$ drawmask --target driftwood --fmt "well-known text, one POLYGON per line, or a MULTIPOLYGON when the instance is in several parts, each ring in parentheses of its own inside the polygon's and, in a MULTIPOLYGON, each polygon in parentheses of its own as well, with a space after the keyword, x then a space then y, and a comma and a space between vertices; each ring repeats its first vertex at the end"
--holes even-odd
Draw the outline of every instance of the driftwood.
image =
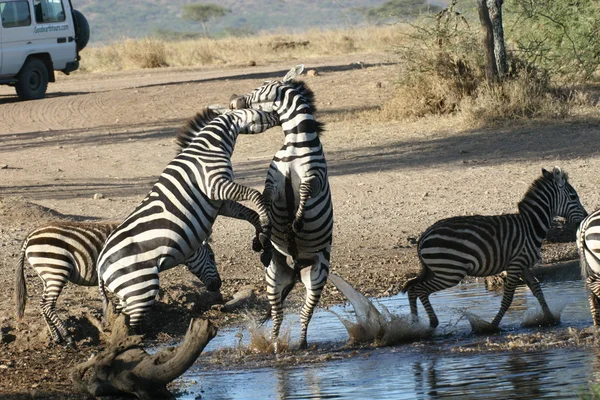
POLYGON ((87 361, 74 367, 71 373, 71 379, 76 389, 82 392, 86 392, 96 397, 101 396, 121 396, 127 394, 136 395, 140 400, 153 399, 174 399, 173 395, 167 390, 166 385, 184 373, 196 360, 209 341, 216 335, 217 329, 208 320, 192 319, 184 340, 178 348, 167 348, 153 355, 146 353, 141 345, 142 341, 142 336, 128 336, 124 316, 120 316, 114 323, 110 341, 107 348, 87 361))

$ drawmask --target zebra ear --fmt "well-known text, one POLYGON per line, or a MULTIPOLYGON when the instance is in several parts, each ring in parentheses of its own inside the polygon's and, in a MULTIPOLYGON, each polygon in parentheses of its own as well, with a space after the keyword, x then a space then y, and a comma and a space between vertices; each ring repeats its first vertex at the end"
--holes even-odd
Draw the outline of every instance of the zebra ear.
POLYGON ((558 183, 559 187, 563 187, 564 186, 566 181, 566 177, 561 168, 555 166, 553 170, 553 172, 554 180, 558 183))
POLYGON ((304 65, 303 64, 299 64, 290 70, 284 77, 282 81, 286 82, 290 81, 294 79, 302 73, 304 69, 304 65))
POLYGON ((553 179, 553 174, 546 170, 547 169, 542 168, 542 174, 544 178, 549 179, 553 179))

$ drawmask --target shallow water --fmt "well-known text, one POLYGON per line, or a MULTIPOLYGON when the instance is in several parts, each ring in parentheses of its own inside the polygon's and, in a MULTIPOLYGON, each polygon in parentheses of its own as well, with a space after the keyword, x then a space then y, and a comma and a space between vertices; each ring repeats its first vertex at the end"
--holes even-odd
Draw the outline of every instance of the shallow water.
MULTIPOLYGON (((220 370, 202 361, 210 356, 210 352, 225 347, 235 347, 240 340, 246 344, 250 335, 239 328, 223 329, 209 344, 197 363, 181 378, 188 393, 177 396, 182 399, 193 399, 200 395, 204 399, 278 399, 349 398, 432 399, 453 397, 468 398, 555 398, 560 399, 579 398, 596 373, 600 379, 600 350, 574 348, 537 351, 488 352, 463 354, 450 352, 449 348, 470 343, 481 338, 473 335, 468 321, 463 316, 463 312, 473 313, 490 322, 499 309, 502 292, 489 292, 479 283, 468 283, 431 295, 431 302, 440 320, 440 325, 432 339, 405 345, 358 351, 358 355, 333 361, 282 367, 257 368, 250 365, 220 370)), ((544 329, 563 329, 568 326, 582 328, 592 324, 582 281, 543 283, 542 288, 551 309, 563 308, 560 325, 556 328, 521 328, 521 324, 527 317, 527 311, 540 306, 527 287, 519 287, 511 307, 501 322, 502 334, 534 332, 544 329)), ((338 317, 326 310, 318 310, 313 317, 308 334, 309 345, 316 344, 319 349, 329 349, 333 352, 343 352, 349 335, 338 317)), ((409 314, 409 309, 406 295, 401 295, 377 300, 375 304, 383 304, 394 314, 409 314)), ((291 324, 292 346, 296 345, 299 332, 299 316, 286 314, 284 325, 291 324)), ((353 312, 352 306, 331 307, 333 311, 349 319, 353 312)), ((424 311, 419 303, 421 317, 428 321, 424 311)))

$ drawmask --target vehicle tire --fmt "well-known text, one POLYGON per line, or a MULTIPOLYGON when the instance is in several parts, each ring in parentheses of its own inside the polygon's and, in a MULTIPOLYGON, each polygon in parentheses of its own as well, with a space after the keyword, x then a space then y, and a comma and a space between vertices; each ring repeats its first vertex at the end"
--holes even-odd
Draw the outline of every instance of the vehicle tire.
POLYGON ((72 10, 75 28, 77 51, 83 50, 87 45, 89 41, 90 35, 90 29, 88 21, 85 17, 80 11, 74 9, 72 10))
POLYGON ((27 100, 40 99, 44 97, 47 89, 49 78, 49 74, 46 66, 44 62, 37 58, 29 58, 26 62, 17 76, 17 81, 15 86, 18 97, 23 100, 27 100))

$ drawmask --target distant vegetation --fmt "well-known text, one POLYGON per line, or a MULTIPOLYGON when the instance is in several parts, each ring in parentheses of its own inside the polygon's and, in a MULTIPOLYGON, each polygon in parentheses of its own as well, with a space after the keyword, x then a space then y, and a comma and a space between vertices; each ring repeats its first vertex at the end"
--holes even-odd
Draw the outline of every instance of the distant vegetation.
POLYGON ((80 70, 89 72, 162 67, 166 66, 181 67, 190 67, 224 65, 230 66, 263 65, 270 62, 294 59, 308 59, 321 56, 330 55, 376 52, 380 53, 388 51, 406 39, 407 26, 394 25, 390 26, 368 27, 352 30, 326 31, 316 30, 295 34, 263 34, 241 37, 236 37, 183 39, 178 41, 167 41, 155 38, 128 39, 104 46, 86 48, 82 54, 81 66, 80 70))
MULTIPOLYGON (((347 29, 363 24, 367 17, 358 9, 367 10, 385 4, 386 0, 347 0, 331 1, 313 0, 293 1, 271 0, 250 0, 246 1, 230 0, 209 1, 183 0, 130 0, 126 1, 110 0, 95 1, 91 0, 73 0, 73 6, 83 12, 90 22, 91 30, 91 42, 107 43, 128 38, 138 38, 165 33, 168 38, 187 36, 203 36, 203 26, 192 21, 185 21, 183 17, 185 3, 214 3, 225 9, 232 10, 228 14, 211 22, 210 28, 211 34, 218 37, 233 33, 244 35, 261 31, 298 33, 312 28, 335 29, 347 29)), ((437 2, 447 2, 447 0, 438 0, 437 2)))

